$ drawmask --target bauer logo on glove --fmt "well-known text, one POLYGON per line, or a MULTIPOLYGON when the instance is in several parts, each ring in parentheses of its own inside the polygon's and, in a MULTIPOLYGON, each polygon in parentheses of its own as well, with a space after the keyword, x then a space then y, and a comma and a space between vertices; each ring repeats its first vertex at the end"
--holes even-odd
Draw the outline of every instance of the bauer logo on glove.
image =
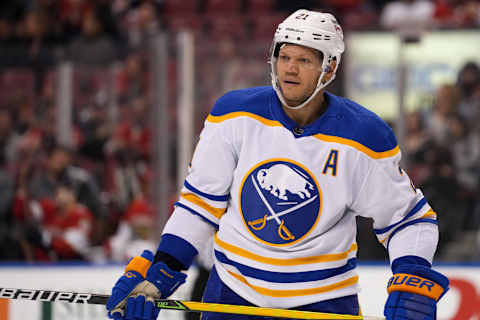
POLYGON ((418 276, 406 274, 396 274, 390 278, 388 282, 387 289, 388 293, 395 290, 414 293, 420 294, 431 298, 437 301, 443 293, 444 289, 439 285, 434 282, 418 276))

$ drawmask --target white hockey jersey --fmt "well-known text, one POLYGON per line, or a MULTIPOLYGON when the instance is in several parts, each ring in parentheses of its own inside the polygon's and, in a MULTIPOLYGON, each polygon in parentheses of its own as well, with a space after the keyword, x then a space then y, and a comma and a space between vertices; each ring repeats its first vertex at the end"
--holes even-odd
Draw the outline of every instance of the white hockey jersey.
POLYGON ((268 307, 290 308, 357 293, 359 289, 356 268, 356 216, 372 217, 377 238, 388 248, 393 234, 404 232, 407 238, 413 236, 415 244, 395 244, 396 249, 390 248, 390 256, 417 255, 431 261, 436 245, 436 216, 419 190, 416 190, 405 172, 399 167, 400 151, 392 131, 385 122, 373 113, 351 101, 325 92, 328 107, 324 114, 310 125, 300 128, 285 114, 272 87, 258 87, 231 92, 220 98, 206 120, 176 209, 164 229, 164 234, 173 234, 186 240, 199 250, 213 234, 215 267, 223 282, 243 298, 257 305, 268 307), (421 248, 417 248, 419 232, 430 234, 421 248), (200 220, 205 221, 216 228, 201 226, 200 220), (415 229, 422 222, 423 230, 415 229))

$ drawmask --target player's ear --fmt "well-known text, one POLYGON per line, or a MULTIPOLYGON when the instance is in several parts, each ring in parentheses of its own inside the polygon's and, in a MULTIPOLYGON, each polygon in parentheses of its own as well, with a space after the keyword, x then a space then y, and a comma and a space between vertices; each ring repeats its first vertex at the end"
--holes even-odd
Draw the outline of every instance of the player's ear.
POLYGON ((332 77, 334 75, 337 64, 337 63, 336 59, 333 59, 329 65, 328 64, 324 71, 326 72, 323 77, 322 79, 322 83, 325 83, 329 81, 332 77))

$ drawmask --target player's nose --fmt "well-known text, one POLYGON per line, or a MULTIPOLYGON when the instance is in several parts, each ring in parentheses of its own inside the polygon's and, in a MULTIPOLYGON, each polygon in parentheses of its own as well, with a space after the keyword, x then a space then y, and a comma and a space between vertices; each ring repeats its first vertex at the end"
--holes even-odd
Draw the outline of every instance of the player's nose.
POLYGON ((299 70, 298 66, 296 62, 292 61, 293 59, 291 61, 287 62, 286 69, 285 67, 286 73, 293 74, 297 74, 299 70))

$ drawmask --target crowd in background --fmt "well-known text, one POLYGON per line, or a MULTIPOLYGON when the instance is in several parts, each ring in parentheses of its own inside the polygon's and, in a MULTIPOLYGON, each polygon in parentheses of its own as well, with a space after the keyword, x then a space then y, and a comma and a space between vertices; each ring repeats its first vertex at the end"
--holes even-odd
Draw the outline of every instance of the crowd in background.
MULTIPOLYGON (((480 98, 480 65, 468 61, 458 72, 456 83, 442 84, 429 100, 415 110, 407 114, 406 125, 406 136, 402 150, 403 156, 403 163, 413 183, 420 188, 438 215, 440 238, 437 254, 437 261, 480 261, 480 98)), ((372 225, 362 220, 360 226, 364 232, 360 232, 359 236, 370 245, 367 252, 360 250, 360 255, 370 259, 384 259, 384 252, 367 230, 372 225)))
MULTIPOLYGON (((162 30, 173 32, 187 28, 208 37, 208 41, 197 46, 200 55, 216 57, 198 64, 197 82, 202 82, 196 95, 200 115, 196 127, 199 131, 205 114, 219 95, 229 89, 269 83, 265 56, 275 27, 287 14, 300 7, 324 10, 334 13, 346 30, 366 30, 395 29, 413 21, 428 21, 428 28, 478 28, 480 24, 480 4, 476 1, 457 0, 413 1, 359 0, 326 1, 240 0, 232 1, 210 0, 113 0, 14 0, 0 3, 0 260, 10 261, 107 260, 123 261, 142 248, 154 248, 154 210, 151 198, 152 176, 152 144, 156 141, 148 124, 152 105, 150 63, 146 50, 151 36, 162 30), (56 129, 57 78, 56 65, 65 59, 79 66, 74 73, 73 144, 61 144, 56 129), (254 63, 244 64, 242 59, 253 53, 254 63), (115 97, 115 116, 111 114, 111 96, 115 97), (264 47, 252 46, 253 42, 263 43, 264 47)), ((480 257, 480 125, 480 67, 472 61, 459 70, 457 82, 443 85, 437 90, 429 103, 408 114, 407 131, 403 152, 408 173, 416 186, 421 187, 429 201, 438 213, 441 237, 438 255, 440 260, 478 261, 480 257)), ((359 241, 366 244, 360 247, 360 259, 384 259, 384 253, 373 237, 370 224, 360 221, 359 241)), ((170 118, 176 116, 176 64, 171 62, 166 71, 169 75, 170 118)), ((332 89, 342 95, 341 76, 332 89)), ((172 189, 172 204, 177 194, 172 189)), ((169 151, 174 155, 175 141, 169 151)))

